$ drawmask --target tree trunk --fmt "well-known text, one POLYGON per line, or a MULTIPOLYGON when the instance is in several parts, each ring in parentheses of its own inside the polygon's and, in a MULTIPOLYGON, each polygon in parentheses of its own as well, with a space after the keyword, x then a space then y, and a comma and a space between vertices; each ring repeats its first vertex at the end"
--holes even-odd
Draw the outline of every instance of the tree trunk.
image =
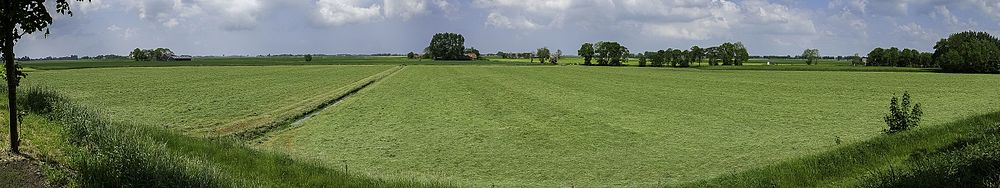
POLYGON ((8 100, 8 105, 10 136, 10 151, 15 154, 19 153, 19 142, 17 125, 18 123, 18 115, 16 105, 16 88, 18 80, 14 59, 15 56, 13 52, 14 51, 13 26, 9 25, 4 25, 3 30, 3 42, 4 44, 2 50, 6 73, 8 100))

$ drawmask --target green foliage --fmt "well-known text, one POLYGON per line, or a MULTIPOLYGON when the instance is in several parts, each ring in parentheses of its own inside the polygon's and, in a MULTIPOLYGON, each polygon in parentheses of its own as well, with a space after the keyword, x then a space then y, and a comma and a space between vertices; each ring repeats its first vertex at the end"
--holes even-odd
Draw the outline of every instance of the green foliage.
POLYGON ((871 176, 864 178, 863 186, 868 187, 952 187, 956 186, 967 187, 997 187, 1000 183, 1000 122, 978 124, 984 128, 961 135, 948 145, 937 149, 921 150, 913 151, 902 166, 893 166, 889 170, 873 172, 871 176))
POLYGON ((433 37, 428 47, 428 53, 436 60, 464 60, 469 58, 464 54, 466 48, 464 45, 465 39, 461 34, 451 33, 436 33, 433 37))
POLYGON ((801 56, 802 56, 802 58, 806 59, 807 65, 812 65, 816 59, 821 57, 821 56, 818 49, 806 49, 801 56))
POLYGON ((854 66, 863 66, 864 64, 863 60, 860 56, 859 54, 855 53, 854 55, 849 57, 851 61, 851 65, 854 66))
POLYGON ((627 54, 630 54, 627 48, 621 45, 617 42, 612 42, 602 41, 595 44, 594 54, 598 61, 597 65, 602 66, 622 66, 623 62, 627 61, 627 54))
POLYGON ((547 58, 549 58, 551 54, 550 55, 550 51, 547 47, 543 47, 536 50, 536 53, 535 53, 539 60, 540 64, 545 64, 547 58))
POLYGON ((647 54, 650 52, 644 52, 646 53, 644 54, 639 54, 635 55, 638 57, 638 66, 641 67, 645 67, 647 63, 647 56, 645 54, 647 54))
POLYGON ((951 72, 978 73, 1000 73, 1000 40, 993 36, 985 32, 978 32, 969 31, 953 34, 946 39, 940 40, 934 47, 935 51, 933 55, 935 61, 944 71, 951 72))
POLYGON ((311 62, 313 60, 313 56, 311 54, 308 54, 304 55, 304 60, 307 62, 311 62))
POLYGON ((889 127, 884 132, 891 133, 895 133, 917 127, 923 114, 923 112, 919 103, 914 104, 910 109, 911 99, 908 92, 904 92, 900 103, 896 97, 891 98, 889 109, 889 114, 884 117, 884 120, 889 127))
POLYGON ((166 48, 146 49, 141 49, 137 48, 131 51, 129 55, 133 60, 138 61, 167 61, 171 60, 175 54, 171 50, 166 48))
POLYGON ((591 60, 593 57, 595 53, 594 45, 590 43, 583 43, 578 51, 578 55, 584 58, 584 65, 592 65, 591 60))

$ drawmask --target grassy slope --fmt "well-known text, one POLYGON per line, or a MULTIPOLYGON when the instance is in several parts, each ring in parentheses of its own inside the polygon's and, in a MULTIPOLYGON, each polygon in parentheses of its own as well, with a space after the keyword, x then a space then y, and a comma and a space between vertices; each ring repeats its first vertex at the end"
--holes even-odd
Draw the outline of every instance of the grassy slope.
POLYGON ((264 145, 333 166, 346 162, 377 176, 430 178, 472 184, 569 186, 646 185, 689 182, 762 166, 795 157, 819 153, 834 148, 838 136, 847 143, 855 143, 878 135, 882 125, 879 120, 890 94, 907 90, 925 105, 927 125, 939 124, 974 114, 998 110, 998 88, 988 86, 997 79, 996 75, 970 75, 919 73, 895 73, 710 71, 662 69, 586 67, 421 67, 412 66, 311 119, 299 128, 283 132, 264 145))
MULTIPOLYGON (((974 182, 978 184, 957 184, 943 181, 968 168, 975 168, 979 165, 988 168, 995 168, 998 163, 995 151, 987 152, 979 151, 975 154, 993 156, 988 163, 980 157, 977 165, 967 161, 961 161, 962 164, 945 169, 931 169, 933 164, 912 162, 924 160, 916 154, 921 153, 926 156, 943 155, 946 161, 954 161, 958 159, 952 152, 964 150, 983 134, 987 135, 987 139, 993 139, 991 148, 996 148, 997 131, 1000 126, 1000 112, 994 112, 961 120, 896 134, 879 136, 862 142, 843 146, 830 151, 814 155, 790 160, 768 166, 683 185, 681 187, 844 187, 864 185, 894 186, 880 182, 893 180, 907 182, 938 181, 921 184, 908 185, 900 187, 930 187, 951 186, 974 187, 987 186, 979 183, 990 183, 988 182, 974 182), (927 170, 937 173, 927 177, 914 177, 910 179, 890 176, 898 176, 900 172, 927 170)), ((987 178, 998 175, 986 172, 972 172, 979 178, 987 178)))
POLYGON ((229 125, 239 120, 247 119, 260 120, 255 124, 263 124, 292 112, 311 110, 310 106, 315 106, 340 94, 352 83, 391 68, 391 66, 276 66, 272 67, 193 67, 85 69, 32 72, 25 80, 25 86, 43 86, 58 90, 84 105, 101 108, 109 118, 119 121, 133 121, 137 123, 168 127, 195 133, 227 133, 236 131, 245 125, 229 125))
POLYGON ((350 57, 328 56, 315 56, 313 61, 307 62, 301 57, 214 57, 196 58, 192 61, 143 61, 121 60, 73 60, 51 61, 34 61, 22 62, 22 66, 32 69, 47 70, 94 68, 127 67, 164 67, 187 66, 263 66, 286 65, 398 65, 402 64, 417 65, 524 65, 527 63, 521 63, 505 61, 437 61, 413 59, 408 59, 404 57, 350 57))

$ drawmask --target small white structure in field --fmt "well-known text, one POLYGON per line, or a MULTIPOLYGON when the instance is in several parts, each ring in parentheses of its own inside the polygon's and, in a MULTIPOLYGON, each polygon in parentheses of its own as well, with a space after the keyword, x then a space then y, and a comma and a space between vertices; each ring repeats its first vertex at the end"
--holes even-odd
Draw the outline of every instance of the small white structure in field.
POLYGON ((771 65, 773 64, 769 61, 765 64, 767 65, 771 65))

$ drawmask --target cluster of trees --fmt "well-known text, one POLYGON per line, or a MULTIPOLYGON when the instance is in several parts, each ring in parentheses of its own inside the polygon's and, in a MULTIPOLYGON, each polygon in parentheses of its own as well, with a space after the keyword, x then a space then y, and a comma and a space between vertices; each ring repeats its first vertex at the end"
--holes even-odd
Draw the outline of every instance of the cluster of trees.
POLYGON ((451 33, 438 33, 433 36, 431 41, 429 45, 425 50, 425 55, 435 60, 464 60, 469 58, 463 53, 467 51, 464 45, 465 38, 461 34, 451 33))
POLYGON ((954 34, 945 39, 940 40, 934 47, 935 51, 933 55, 934 62, 941 67, 943 71, 950 72, 981 73, 1000 73, 1000 40, 984 32, 978 32, 968 31, 954 34))
POLYGON ((675 67, 689 67, 692 62, 699 62, 706 57, 706 50, 694 45, 690 50, 671 49, 661 50, 653 52, 649 51, 635 55, 639 58, 639 66, 646 66, 647 62, 649 62, 649 66, 658 67, 668 64, 675 67))
POLYGON ((537 49, 535 54, 538 58, 540 63, 544 65, 547 62, 554 65, 559 63, 558 62, 558 61, 562 54, 562 50, 557 50, 557 51, 553 53, 546 47, 541 48, 537 49))
POLYGON ((491 55, 501 58, 508 59, 527 59, 532 58, 534 54, 529 52, 521 53, 516 53, 499 51, 495 54, 491 55))
POLYGON ((931 53, 921 52, 914 49, 905 49, 901 50, 895 47, 892 47, 887 49, 879 48, 873 49, 868 55, 868 61, 864 64, 867 66, 886 66, 909 67, 934 67, 935 64, 931 53))
POLYGON ((620 66, 624 64, 623 62, 627 62, 631 55, 626 47, 621 45, 617 42, 612 42, 602 41, 595 44, 587 43, 583 43, 577 54, 585 59, 584 65, 613 66, 620 66), (592 63, 592 58, 597 58, 597 64, 592 63))
POLYGON ((129 57, 136 61, 154 61, 152 60, 161 61, 165 61, 172 60, 174 54, 171 50, 166 48, 146 49, 141 49, 137 48, 130 52, 129 57))

